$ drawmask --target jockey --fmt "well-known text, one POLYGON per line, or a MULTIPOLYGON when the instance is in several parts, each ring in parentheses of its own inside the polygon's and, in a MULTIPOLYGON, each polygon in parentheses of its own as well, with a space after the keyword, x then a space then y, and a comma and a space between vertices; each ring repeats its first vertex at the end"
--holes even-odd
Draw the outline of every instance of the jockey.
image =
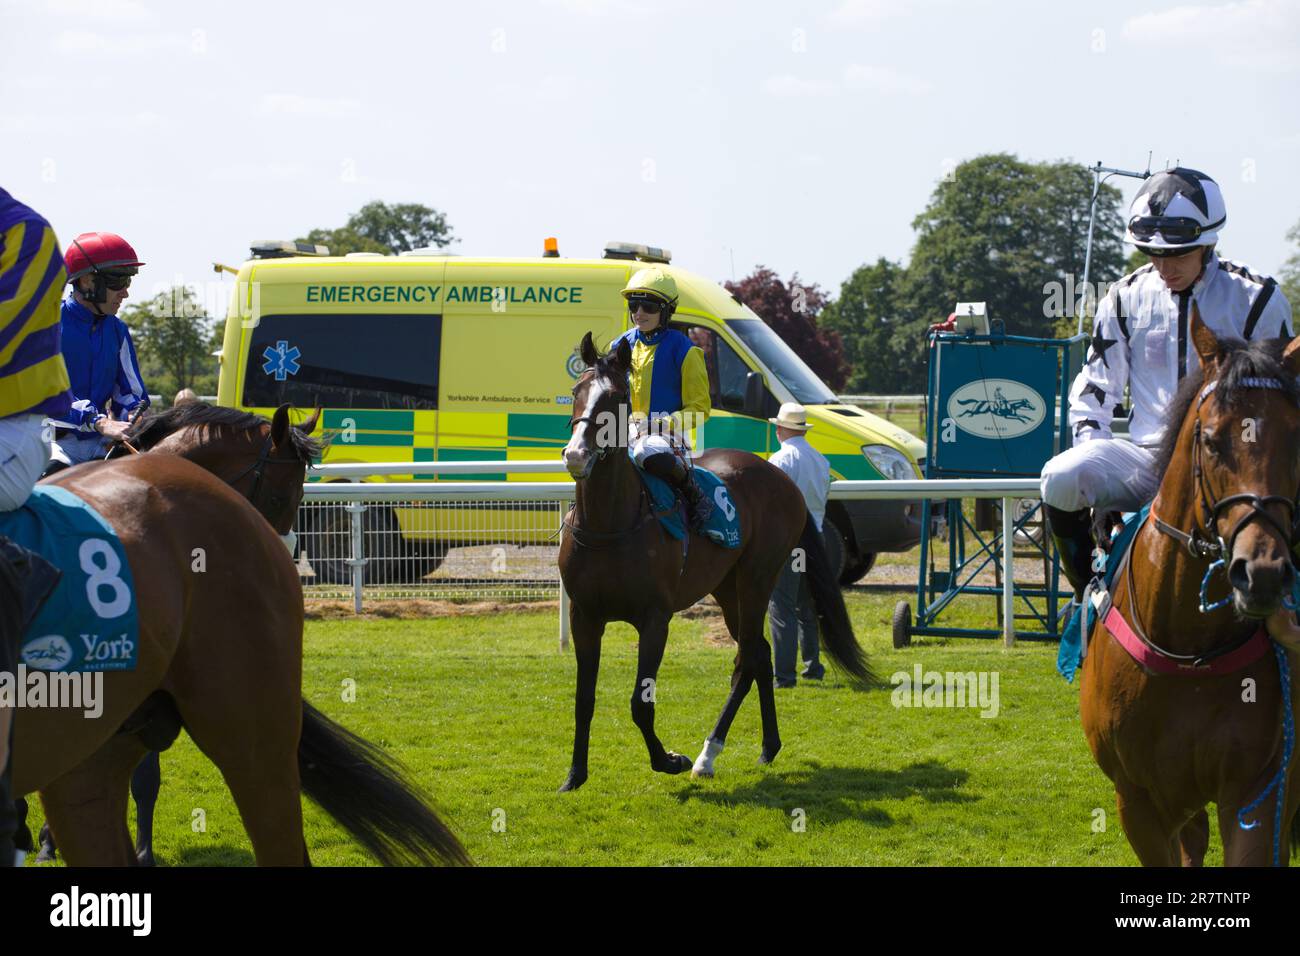
POLYGON ((711 505, 696 484, 686 460, 688 431, 704 424, 711 410, 708 376, 703 353, 682 331, 668 327, 678 299, 676 281, 661 268, 647 267, 635 273, 621 292, 628 303, 630 318, 635 327, 622 336, 632 348, 632 365, 630 377, 633 458, 645 471, 668 482, 680 492, 687 505, 692 528, 700 531, 712 512, 711 505))
MULTIPOLYGON (((50 455, 50 442, 45 422, 46 415, 63 416, 70 408, 69 380, 60 351, 59 295, 64 281, 63 257, 48 222, 0 188, 0 513, 15 510, 26 502, 50 455)), ((19 637, 59 580, 60 572, 46 561, 0 535, 0 671, 16 676, 19 637)), ((13 838, 16 825, 8 765, 13 709, 0 707, 0 866, 12 866, 15 861, 13 838)))
POLYGON ((1181 380, 1198 366, 1197 354, 1189 341, 1191 308, 1194 301, 1206 326, 1220 338, 1255 339, 1292 336, 1291 307, 1273 278, 1259 275, 1239 263, 1218 259, 1214 249, 1226 220, 1226 207, 1218 184, 1204 173, 1180 167, 1151 175, 1132 202, 1125 239, 1149 257, 1150 262, 1113 284, 1098 307, 1090 353, 1070 392, 1070 419, 1075 445, 1045 463, 1041 477, 1042 500, 1063 569, 1079 600, 1091 576, 1092 537, 1089 511, 1135 511, 1155 496, 1161 476, 1154 473, 1154 456, 1164 434, 1166 410, 1181 380), (1126 386, 1131 396, 1130 441, 1115 439, 1110 432, 1113 410, 1122 405, 1126 386))
POLYGON ((131 280, 142 264, 132 247, 118 235, 100 232, 83 234, 74 239, 66 255, 68 280, 72 288, 62 307, 62 345, 74 396, 70 411, 56 418, 55 441, 47 475, 75 464, 104 456, 110 441, 122 437, 127 429, 126 415, 148 401, 130 331, 116 315, 127 297, 131 280))

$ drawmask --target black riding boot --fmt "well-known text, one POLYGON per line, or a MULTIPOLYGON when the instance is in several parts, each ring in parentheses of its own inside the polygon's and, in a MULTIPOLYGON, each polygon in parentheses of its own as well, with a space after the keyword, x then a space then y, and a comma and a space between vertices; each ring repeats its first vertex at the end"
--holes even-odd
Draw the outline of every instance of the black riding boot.
MULTIPOLYGON (((0 671, 16 676, 20 653, 20 645, 22 634, 53 591, 61 576, 61 571, 44 559, 0 535, 0 671)), ((12 866, 15 858, 15 837, 18 821, 11 788, 11 763, 14 719, 12 714, 8 729, 7 757, 0 769, 0 866, 12 866)))
POLYGON ((694 479, 693 470, 687 468, 677 456, 671 453, 666 452, 648 456, 641 465, 647 472, 666 481, 680 493, 687 507, 689 522, 692 530, 700 534, 712 513, 712 504, 699 488, 694 479))
POLYGON ((1052 537, 1060 556, 1061 569, 1074 590, 1076 602, 1081 600, 1084 589, 1094 575, 1092 569, 1092 554, 1094 546, 1090 513, 1087 509, 1071 512, 1044 505, 1052 537))

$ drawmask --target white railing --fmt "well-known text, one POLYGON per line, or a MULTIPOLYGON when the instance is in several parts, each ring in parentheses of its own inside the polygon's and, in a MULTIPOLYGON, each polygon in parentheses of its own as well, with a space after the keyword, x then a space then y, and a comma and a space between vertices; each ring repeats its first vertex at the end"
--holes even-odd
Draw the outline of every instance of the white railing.
MULTIPOLYGON (((574 498, 573 481, 514 482, 480 481, 356 482, 357 478, 382 475, 494 473, 551 474, 565 472, 562 461, 481 461, 473 462, 413 462, 325 465, 312 469, 311 475, 352 481, 310 482, 305 487, 304 504, 345 503, 351 526, 351 554, 342 562, 350 566, 354 608, 357 613, 362 611, 366 564, 364 520, 368 502, 406 502, 417 503, 494 502, 520 504, 566 504, 574 498)), ((828 496, 834 500, 893 500, 987 498, 1002 499, 1002 568, 1003 636, 1006 647, 1015 644, 1013 533, 1014 500, 1040 498, 1038 479, 845 480, 833 482, 828 496)), ((568 596, 560 585, 560 647, 568 645, 568 596)))

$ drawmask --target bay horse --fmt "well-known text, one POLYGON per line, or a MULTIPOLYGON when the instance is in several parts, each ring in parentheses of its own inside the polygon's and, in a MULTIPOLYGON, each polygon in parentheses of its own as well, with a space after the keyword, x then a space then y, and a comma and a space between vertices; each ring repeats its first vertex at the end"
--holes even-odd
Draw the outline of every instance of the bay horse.
POLYGON ((656 521, 641 480, 625 446, 626 434, 607 425, 629 420, 631 349, 623 340, 608 355, 600 356, 588 332, 578 350, 587 367, 573 387, 572 435, 562 455, 576 483, 575 500, 559 551, 559 570, 570 601, 570 626, 577 664, 574 743, 571 766, 560 792, 576 790, 588 779, 588 752, 602 637, 609 620, 632 623, 639 635, 637 672, 631 700, 632 719, 644 737, 653 770, 674 775, 693 768, 689 756, 666 750, 654 731, 656 682, 672 615, 712 593, 738 646, 728 699, 698 763, 701 776, 712 776, 712 763, 747 692, 757 682, 762 726, 761 763, 770 763, 780 751, 770 647, 764 635, 764 619, 772 591, 793 549, 803 541, 827 653, 857 688, 879 683, 854 635, 841 596, 800 491, 786 474, 760 457, 740 450, 714 449, 696 459, 721 478, 740 516, 742 547, 729 550, 689 531, 687 553, 656 521))
POLYGON ((16 795, 40 790, 48 820, 69 865, 130 865, 136 861, 126 824, 127 781, 143 755, 182 727, 221 772, 233 796, 259 865, 309 865, 302 823, 301 795, 305 792, 382 863, 469 862, 465 850, 389 756, 319 713, 301 695, 303 604, 298 572, 277 533, 243 496, 197 464, 176 456, 150 453, 70 468, 48 479, 91 504, 118 532, 136 583, 140 630, 137 669, 104 674, 103 715, 91 721, 75 710, 22 708, 16 714, 12 771, 16 795))
POLYGON ((1286 826, 1295 823, 1300 797, 1289 752, 1298 702, 1288 694, 1281 663, 1294 675, 1298 657, 1269 642, 1262 622, 1291 595, 1300 487, 1300 385, 1300 340, 1246 343, 1217 339, 1194 308, 1190 334, 1202 367, 1185 378, 1169 409, 1168 426, 1155 471, 1163 476, 1150 511, 1116 574, 1112 589, 1113 627, 1097 622, 1082 667, 1080 709, 1083 728, 1097 763, 1114 784, 1121 825, 1141 864, 1201 866, 1209 841, 1208 803, 1216 803, 1226 865, 1287 863, 1286 826), (1207 589, 1222 593, 1224 576, 1231 588, 1230 598, 1210 602, 1207 589))
MULTIPOLYGON (((152 452, 182 456, 215 474, 249 500, 284 540, 292 555, 295 549, 294 525, 302 498, 307 468, 323 454, 323 443, 311 436, 319 421, 320 408, 299 425, 290 423, 291 404, 282 404, 269 420, 259 415, 193 400, 156 412, 151 410, 134 420, 122 440, 112 446, 108 458, 122 457, 129 453, 152 452)), ((136 855, 142 864, 153 865, 153 817, 161 782, 157 751, 150 751, 132 776, 131 791, 136 803, 136 855)), ((44 845, 37 862, 52 858, 44 845)), ((19 818, 25 818, 25 804, 20 803, 19 818)))

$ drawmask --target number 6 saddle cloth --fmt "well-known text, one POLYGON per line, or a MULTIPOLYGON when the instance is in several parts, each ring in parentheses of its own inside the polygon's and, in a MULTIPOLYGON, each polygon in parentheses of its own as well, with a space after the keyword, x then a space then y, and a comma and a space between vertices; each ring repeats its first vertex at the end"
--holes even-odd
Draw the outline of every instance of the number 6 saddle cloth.
POLYGON ((132 575, 123 546, 109 523, 85 501, 58 486, 37 486, 23 507, 0 515, 0 532, 54 564, 62 571, 61 580, 22 636, 20 659, 28 668, 49 671, 90 671, 133 670, 137 663, 139 620, 132 575))
MULTIPOLYGON (((712 512, 702 533, 716 544, 729 549, 740 548, 741 540, 738 510, 724 482, 715 474, 700 466, 693 466, 694 479, 702 492, 712 504, 712 512)), ((687 527, 684 515, 684 505, 680 505, 675 491, 670 484, 644 471, 638 466, 638 472, 649 493, 655 515, 668 533, 676 540, 685 540, 687 527)))

